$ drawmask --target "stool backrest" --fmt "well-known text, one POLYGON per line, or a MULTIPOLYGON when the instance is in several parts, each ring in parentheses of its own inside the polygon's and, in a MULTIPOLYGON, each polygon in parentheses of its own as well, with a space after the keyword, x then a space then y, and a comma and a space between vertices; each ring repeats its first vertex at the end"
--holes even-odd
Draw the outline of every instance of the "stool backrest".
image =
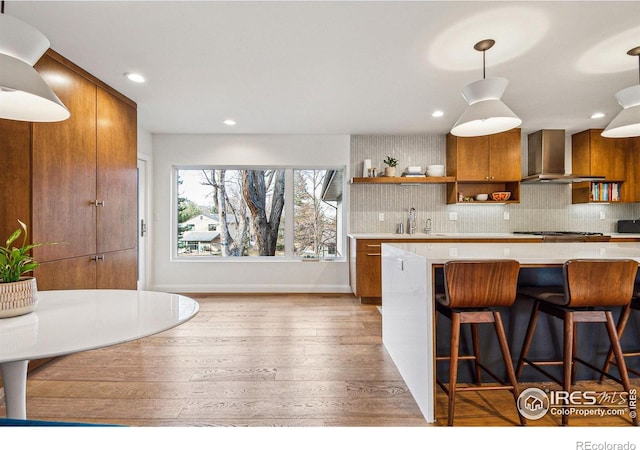
POLYGON ((445 287, 447 306, 454 308, 484 307, 499 306, 510 306, 514 303, 516 296, 517 282, 520 266, 518 261, 508 259, 500 260, 459 260, 446 262, 444 266, 445 287))
POLYGON ((571 259, 564 264, 566 306, 619 306, 629 304, 633 296, 635 279, 638 269, 638 262, 626 259, 571 259))

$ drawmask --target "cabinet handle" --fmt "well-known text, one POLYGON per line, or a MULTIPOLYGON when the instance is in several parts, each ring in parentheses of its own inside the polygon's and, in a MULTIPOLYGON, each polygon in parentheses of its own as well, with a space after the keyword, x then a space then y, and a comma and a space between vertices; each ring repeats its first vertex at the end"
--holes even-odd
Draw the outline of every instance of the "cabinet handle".
POLYGON ((381 256, 381 253, 367 253, 367 256, 381 256))
POLYGON ((370 247, 381 248, 381 244, 367 244, 367 247, 370 247))
POLYGON ((103 261, 105 260, 105 256, 103 255, 94 255, 92 256, 91 257, 91 261, 103 261))
POLYGON ((99 206, 103 207, 105 206, 105 202, 104 201, 100 201, 96 200, 92 203, 97 207, 99 206))

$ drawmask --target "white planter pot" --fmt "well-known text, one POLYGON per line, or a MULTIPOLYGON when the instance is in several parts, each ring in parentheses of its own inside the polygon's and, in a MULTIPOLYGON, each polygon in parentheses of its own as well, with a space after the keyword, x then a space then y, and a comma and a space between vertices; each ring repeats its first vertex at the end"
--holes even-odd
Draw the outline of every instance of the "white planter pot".
POLYGON ((395 176, 396 172, 396 167, 386 167, 385 170, 385 176, 391 177, 395 176))
POLYGON ((14 317, 32 312, 35 308, 37 303, 37 286, 35 277, 23 277, 20 281, 9 283, 0 283, 0 318, 14 317))

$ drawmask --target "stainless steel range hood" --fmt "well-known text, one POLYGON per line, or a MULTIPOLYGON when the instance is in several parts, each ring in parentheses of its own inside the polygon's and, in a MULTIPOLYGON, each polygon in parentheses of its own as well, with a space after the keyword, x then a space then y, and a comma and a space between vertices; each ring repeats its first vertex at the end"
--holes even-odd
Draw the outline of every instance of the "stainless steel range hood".
POLYGON ((522 183, 571 183, 587 181, 599 181, 604 180, 604 176, 588 176, 576 174, 569 174, 565 173, 565 130, 549 129, 547 130, 541 130, 528 135, 528 163, 527 176, 522 179, 522 183))

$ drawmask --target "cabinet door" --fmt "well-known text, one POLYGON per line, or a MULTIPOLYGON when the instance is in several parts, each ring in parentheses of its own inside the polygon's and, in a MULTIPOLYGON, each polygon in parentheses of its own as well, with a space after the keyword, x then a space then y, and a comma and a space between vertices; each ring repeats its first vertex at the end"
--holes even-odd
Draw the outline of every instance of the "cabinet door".
POLYGON ((462 181, 477 181, 488 180, 490 171, 489 144, 489 136, 478 136, 480 137, 456 138, 457 168, 457 180, 462 181))
POLYGON ((577 174, 584 175, 604 176, 606 180, 617 181, 624 181, 626 177, 626 172, 627 154, 630 144, 628 139, 619 139, 603 138, 600 134, 602 130, 596 129, 575 133, 572 137, 572 172, 577 174))
POLYGON ((41 262, 95 253, 96 239, 95 221, 96 217, 95 207, 92 203, 96 197, 96 86, 78 74, 68 69, 45 54, 35 66, 38 71, 71 112, 70 118, 61 122, 33 124, 32 153, 32 195, 33 221, 31 235, 34 242, 64 241, 66 245, 45 246, 34 249, 34 257, 41 262))
POLYGON ((34 271, 34 276, 36 277, 38 290, 83 289, 95 289, 96 285, 96 270, 97 262, 88 256, 84 256, 76 258, 65 259, 43 263, 34 271))
POLYGON ((357 269, 357 279, 356 284, 357 290, 356 295, 360 297, 381 297, 382 293, 381 288, 381 241, 373 240, 359 240, 357 243, 357 269))
POLYGON ((102 89, 98 88, 97 120, 98 124, 97 135, 97 200, 105 204, 97 208, 97 253, 135 248, 137 243, 137 152, 137 119, 136 109, 128 105, 102 89))
POLYGON ((599 130, 595 131, 590 132, 591 152, 590 165, 591 175, 602 175, 606 177, 606 180, 619 181, 625 180, 627 148, 629 143, 628 139, 614 139, 602 137, 599 130))
POLYGON ((96 287, 99 289, 129 289, 133 290, 137 289, 138 274, 137 273, 137 249, 131 249, 122 251, 105 253, 100 255, 101 259, 97 261, 97 278, 96 287))
POLYGON ((490 160, 490 168, 489 175, 491 181, 517 181, 521 179, 521 134, 519 128, 518 131, 511 131, 495 134, 489 136, 490 160))
POLYGON ((626 176, 626 181, 624 184, 623 192, 624 196, 623 201, 628 202, 640 202, 640 181, 638 178, 640 175, 640 137, 633 138, 629 138, 627 162, 628 160, 626 176))
POLYGON ((2 220, 0 224, 0 242, 4 242, 19 226, 18 220, 25 222, 31 231, 31 194, 30 190, 31 168, 30 148, 31 144, 31 124, 27 122, 7 120, 0 120, 0 167, 2 167, 2 177, 0 177, 0 216, 2 220))

